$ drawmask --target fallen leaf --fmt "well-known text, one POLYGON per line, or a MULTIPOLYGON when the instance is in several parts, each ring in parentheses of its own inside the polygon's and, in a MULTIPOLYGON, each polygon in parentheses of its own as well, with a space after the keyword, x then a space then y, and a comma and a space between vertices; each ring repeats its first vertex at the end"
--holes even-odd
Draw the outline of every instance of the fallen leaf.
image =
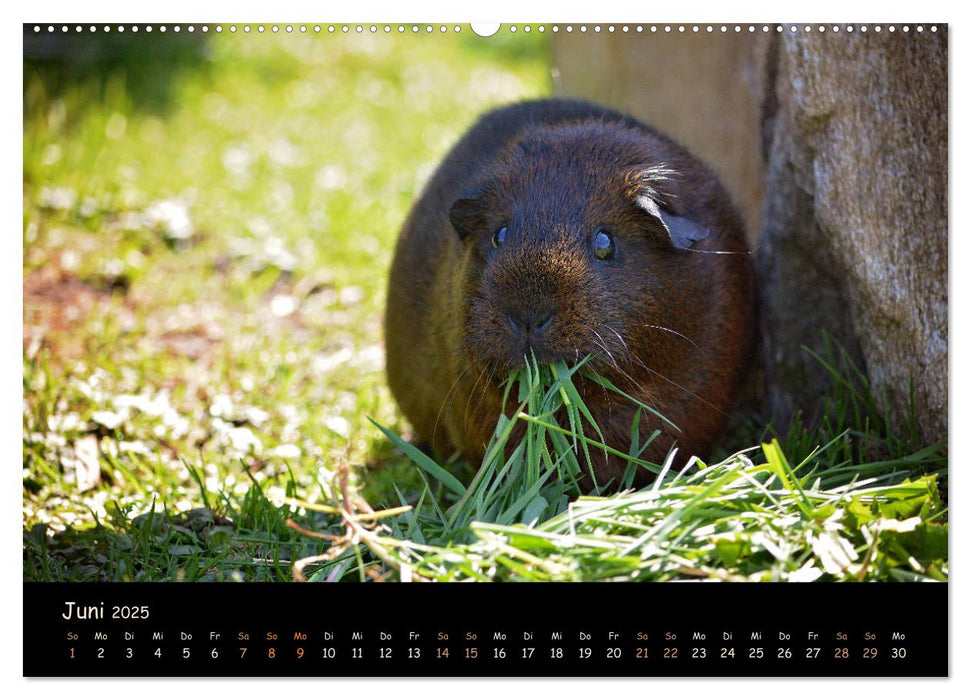
POLYGON ((75 443, 75 474, 77 490, 82 492, 94 488, 100 481, 99 444, 96 436, 88 435, 75 443))

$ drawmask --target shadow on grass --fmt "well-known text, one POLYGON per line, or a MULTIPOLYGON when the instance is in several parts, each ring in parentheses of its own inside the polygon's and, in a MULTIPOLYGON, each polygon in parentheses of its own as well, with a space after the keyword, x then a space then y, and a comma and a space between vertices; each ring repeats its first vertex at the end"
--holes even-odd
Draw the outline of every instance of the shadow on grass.
MULTIPOLYGON (((385 439, 375 439, 372 443, 370 455, 366 463, 358 469, 359 489, 363 499, 376 508, 388 508, 404 505, 415 505, 427 484, 438 499, 447 499, 446 490, 442 484, 430 481, 423 474, 421 468, 399 451, 392 441, 385 439)), ((455 456, 450 460, 438 462, 464 484, 469 484, 473 479, 477 470, 470 463, 455 456)), ((420 442, 414 445, 434 461, 436 457, 428 443, 420 442)))
POLYGON ((117 528, 102 523, 77 529, 69 527, 56 532, 43 523, 23 531, 23 581, 28 582, 146 582, 169 581, 204 582, 227 581, 291 581, 293 559, 320 554, 328 546, 321 540, 309 539, 286 527, 285 516, 278 512, 266 529, 245 517, 236 522, 226 517, 215 515, 208 508, 197 508, 184 513, 173 514, 157 511, 129 519, 116 512, 110 516, 117 528))
MULTIPOLYGON (((74 30, 77 25, 68 25, 68 32, 63 32, 59 24, 52 33, 43 25, 40 32, 34 32, 34 24, 23 26, 23 73, 25 93, 33 80, 39 79, 48 95, 56 97, 69 89, 82 85, 89 87, 95 95, 104 95, 114 82, 121 81, 135 108, 164 113, 173 98, 173 87, 182 72, 203 68, 207 63, 207 38, 197 30, 190 34, 184 26, 178 34, 172 31, 147 33, 142 29, 139 33, 113 31, 106 33, 100 25, 94 34, 89 31, 90 25, 83 25, 81 33, 74 30)), ((25 111, 30 103, 25 99, 25 111)))

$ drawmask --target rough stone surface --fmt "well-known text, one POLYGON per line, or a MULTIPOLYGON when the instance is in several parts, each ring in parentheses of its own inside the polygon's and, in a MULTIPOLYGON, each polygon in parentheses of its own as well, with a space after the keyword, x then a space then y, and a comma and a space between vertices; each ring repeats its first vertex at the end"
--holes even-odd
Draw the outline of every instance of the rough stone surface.
POLYGON ((812 414, 829 382, 826 372, 802 347, 821 350, 823 330, 845 347, 901 421, 909 408, 911 379, 920 433, 926 441, 947 438, 947 252, 947 32, 846 32, 719 36, 625 36, 557 35, 552 43, 560 93, 592 99, 628 112, 670 134, 711 165, 722 178, 750 226, 760 287, 762 356, 767 412, 782 422, 796 409, 812 414))
POLYGON ((820 347, 819 330, 828 330, 863 364, 873 385, 885 394, 898 420, 907 414, 912 378, 916 413, 923 438, 934 441, 947 436, 947 34, 904 35, 868 33, 782 36, 775 51, 768 51, 764 72, 777 74, 762 99, 765 142, 768 146, 763 220, 757 264, 762 282, 762 325, 770 405, 782 416, 810 401, 825 378, 800 346, 820 347))

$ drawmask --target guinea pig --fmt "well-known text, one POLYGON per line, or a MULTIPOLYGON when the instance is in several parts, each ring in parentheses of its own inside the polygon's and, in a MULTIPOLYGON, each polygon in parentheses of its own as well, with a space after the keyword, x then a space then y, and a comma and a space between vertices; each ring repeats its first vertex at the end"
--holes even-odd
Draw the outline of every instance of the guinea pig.
MULTIPOLYGON (((404 415, 439 458, 458 453, 478 464, 503 410, 503 381, 532 354, 540 363, 563 360, 571 365, 589 355, 588 367, 668 419, 669 423, 643 411, 639 435, 660 431, 642 458, 660 464, 674 445, 681 460, 693 454, 704 460, 723 427, 749 354, 753 311, 752 277, 742 222, 717 178, 684 148, 634 119, 589 103, 557 98, 508 105, 485 114, 448 153, 412 208, 399 236, 390 275, 385 322, 388 382, 404 415)), ((636 405, 583 377, 576 385, 611 448, 628 452, 636 405)), ((618 484, 628 464, 601 451, 594 467, 597 485, 618 484)), ((634 483, 650 483, 654 474, 641 468, 634 483)))

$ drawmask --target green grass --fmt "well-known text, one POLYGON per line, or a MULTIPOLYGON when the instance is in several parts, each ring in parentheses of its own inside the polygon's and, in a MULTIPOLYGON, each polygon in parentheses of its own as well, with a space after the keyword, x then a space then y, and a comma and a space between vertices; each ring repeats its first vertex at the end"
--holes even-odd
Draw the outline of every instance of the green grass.
POLYGON ((629 454, 626 483, 605 486, 606 495, 583 495, 575 479, 592 465, 590 450, 610 450, 594 437, 599 431, 572 383, 583 367, 531 366, 513 375, 507 387, 507 400, 516 388, 519 402, 511 417, 501 419, 479 470, 467 487, 413 446, 384 430, 429 479, 417 501, 375 514, 365 502, 341 512, 347 531, 328 552, 302 561, 299 574, 314 580, 332 580, 334 563, 352 548, 359 562, 371 560, 373 577, 439 581, 661 581, 699 578, 730 581, 793 581, 948 580, 946 510, 937 487, 945 460, 942 444, 903 452, 877 462, 853 462, 862 446, 889 442, 877 429, 890 427, 864 382, 841 351, 838 362, 853 372, 855 382, 837 371, 830 357, 834 384, 828 400, 833 413, 810 431, 792 424, 788 450, 815 439, 819 444, 792 463, 777 438, 709 465, 693 460, 675 470, 674 450, 662 466, 640 460, 642 446, 636 438, 629 454), (648 488, 630 490, 630 474, 641 467, 658 475, 648 488), (527 424, 521 441, 509 441, 516 422, 527 424), (862 431, 840 420, 852 416, 866 429, 862 431))
MULTIPOLYGON (((424 472, 425 486, 420 500, 431 500, 432 521, 437 529, 434 539, 455 543, 469 538, 472 524, 483 521, 502 525, 543 521, 563 511, 570 501, 590 490, 611 492, 630 487, 636 469, 646 469, 656 474, 661 468, 639 458, 656 433, 641 444, 637 436, 640 412, 632 427, 636 437, 629 456, 604 443, 602 433, 574 387, 574 376, 583 370, 585 361, 569 369, 563 362, 541 366, 529 362, 522 370, 515 370, 507 381, 503 404, 514 407, 510 415, 501 415, 481 464, 467 485, 418 449, 384 427, 377 426, 400 450, 424 472), (622 484, 598 484, 591 453, 598 457, 600 452, 629 457, 629 469, 622 484), (435 502, 436 497, 426 479, 437 481, 455 501, 446 512, 435 502), (514 433, 518 423, 524 430, 521 438, 514 433)), ((405 535, 410 537, 415 530, 412 526, 405 535)))
MULTIPOLYGON (((286 527, 286 513, 266 505, 293 492, 310 502, 330 503, 342 465, 353 465, 351 478, 389 494, 415 480, 402 457, 368 419, 405 432, 385 382, 381 326, 387 274, 398 229, 423 182, 449 147, 480 113, 494 105, 550 92, 548 61, 543 37, 516 37, 514 53, 498 53, 467 32, 415 37, 259 35, 209 36, 201 61, 181 60, 182 70, 169 74, 170 60, 145 66, 145 51, 97 65, 102 72, 26 64, 24 72, 24 347, 23 474, 24 572, 26 579, 289 579, 291 561, 326 547, 286 527), (134 522, 153 508, 176 526, 184 514, 204 507, 234 532, 231 543, 167 528, 162 534, 138 530, 134 522), (168 86, 142 99, 145 75, 168 86)), ((159 34, 137 40, 168 41, 159 34)))
POLYGON ((811 578, 850 580, 946 578, 945 446, 920 444, 913 414, 900 424, 888 419, 881 400, 835 344, 820 358, 834 379, 819 422, 776 425, 758 415, 724 441, 718 462, 682 471, 642 462, 637 454, 655 436, 636 434, 627 475, 603 493, 626 489, 638 468, 660 473, 653 485, 641 491, 581 498, 578 482, 604 444, 573 385, 576 371, 591 379, 589 367, 528 367, 509 379, 510 416, 501 421, 483 466, 438 464, 416 449, 384 381, 381 317, 394 238, 419 188, 451 143, 488 106, 550 92, 546 46, 542 36, 503 36, 501 45, 465 35, 417 36, 212 36, 201 52, 189 44, 168 48, 192 53, 168 73, 142 51, 130 62, 119 56, 91 71, 26 64, 24 75, 24 242, 23 576, 29 581, 363 580, 557 580, 694 578, 780 580, 811 578), (167 82, 145 91, 145 74, 167 82))

